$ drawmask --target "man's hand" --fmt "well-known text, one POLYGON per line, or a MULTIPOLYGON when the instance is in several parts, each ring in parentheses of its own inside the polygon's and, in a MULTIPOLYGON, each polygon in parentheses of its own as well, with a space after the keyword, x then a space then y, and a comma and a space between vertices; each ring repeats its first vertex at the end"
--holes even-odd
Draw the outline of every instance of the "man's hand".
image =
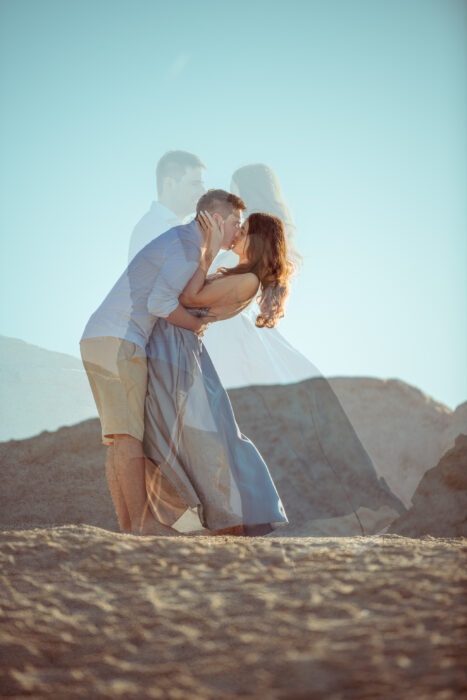
POLYGON ((202 337, 204 333, 205 330, 209 327, 210 323, 211 323, 216 320, 216 316, 213 314, 207 314, 199 318, 200 323, 199 328, 195 333, 200 337, 202 337))

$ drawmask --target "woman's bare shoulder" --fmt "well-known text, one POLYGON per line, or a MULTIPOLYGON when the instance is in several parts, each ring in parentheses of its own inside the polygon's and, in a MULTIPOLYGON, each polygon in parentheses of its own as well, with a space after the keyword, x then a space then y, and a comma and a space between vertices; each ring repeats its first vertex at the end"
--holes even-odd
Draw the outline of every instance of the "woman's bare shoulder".
POLYGON ((248 272, 237 274, 226 275, 221 272, 216 272, 211 274, 206 277, 206 284, 220 279, 227 279, 231 285, 240 285, 244 286, 255 287, 255 288, 259 285, 260 281, 257 275, 252 272, 248 272))
POLYGON ((248 297, 253 295, 256 291, 260 283, 259 279, 255 273, 251 272, 246 272, 238 274, 229 276, 231 281, 232 286, 233 286, 241 293, 242 297, 248 297))
POLYGON ((237 301, 244 301, 252 299, 256 295, 260 282, 256 274, 249 272, 234 274, 226 274, 217 272, 207 278, 205 288, 209 288, 217 291, 219 299, 222 299, 225 304, 230 295, 234 295, 230 299, 237 301))
POLYGON ((242 282, 244 286, 253 290, 256 290, 260 283, 259 277, 253 272, 247 272, 241 274, 242 282))

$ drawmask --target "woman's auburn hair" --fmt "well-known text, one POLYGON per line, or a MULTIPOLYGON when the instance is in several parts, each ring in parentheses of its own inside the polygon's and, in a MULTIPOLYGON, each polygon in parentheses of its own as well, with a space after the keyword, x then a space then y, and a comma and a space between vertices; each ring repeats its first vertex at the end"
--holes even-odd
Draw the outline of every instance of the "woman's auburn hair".
POLYGON ((272 328, 276 326, 278 322, 285 314, 284 305, 290 289, 290 278, 296 270, 292 261, 288 259, 285 232, 283 223, 278 217, 264 213, 257 212, 249 215, 247 219, 248 225, 248 247, 246 253, 249 260, 232 268, 221 267, 216 271, 226 275, 243 274, 249 272, 254 272, 260 281, 260 292, 256 299, 261 311, 256 320, 256 326, 272 328))

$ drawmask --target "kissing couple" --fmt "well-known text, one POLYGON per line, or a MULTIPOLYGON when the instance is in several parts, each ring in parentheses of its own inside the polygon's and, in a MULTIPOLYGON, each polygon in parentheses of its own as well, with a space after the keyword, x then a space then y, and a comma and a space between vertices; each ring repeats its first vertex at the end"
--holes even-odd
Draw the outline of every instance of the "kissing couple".
POLYGON ((201 339, 209 323, 219 323, 240 313, 256 298, 259 310, 255 326, 272 329, 283 315, 294 265, 288 256, 284 226, 280 218, 266 213, 254 212, 242 223, 242 213, 247 207, 240 197, 220 189, 210 189, 198 200, 194 220, 170 228, 140 249, 87 323, 80 341, 80 352, 101 421, 102 441, 107 446, 106 475, 121 531, 147 535, 196 535, 229 534, 253 536, 264 535, 289 522, 266 463, 253 443, 239 429, 227 394, 201 339), (220 249, 236 252, 239 259, 236 267, 221 267, 212 274, 207 272, 220 249))

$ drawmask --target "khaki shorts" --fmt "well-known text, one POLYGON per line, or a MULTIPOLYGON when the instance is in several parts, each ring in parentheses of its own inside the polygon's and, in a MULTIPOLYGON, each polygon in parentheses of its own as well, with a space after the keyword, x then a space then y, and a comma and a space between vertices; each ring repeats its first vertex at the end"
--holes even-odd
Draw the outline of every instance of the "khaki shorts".
POLYGON ((107 445, 113 444, 113 434, 127 434, 142 441, 144 432, 144 410, 147 387, 147 358, 144 350, 132 341, 110 337, 84 338, 80 344, 81 357, 85 368, 100 418, 102 431, 102 442, 107 445))

